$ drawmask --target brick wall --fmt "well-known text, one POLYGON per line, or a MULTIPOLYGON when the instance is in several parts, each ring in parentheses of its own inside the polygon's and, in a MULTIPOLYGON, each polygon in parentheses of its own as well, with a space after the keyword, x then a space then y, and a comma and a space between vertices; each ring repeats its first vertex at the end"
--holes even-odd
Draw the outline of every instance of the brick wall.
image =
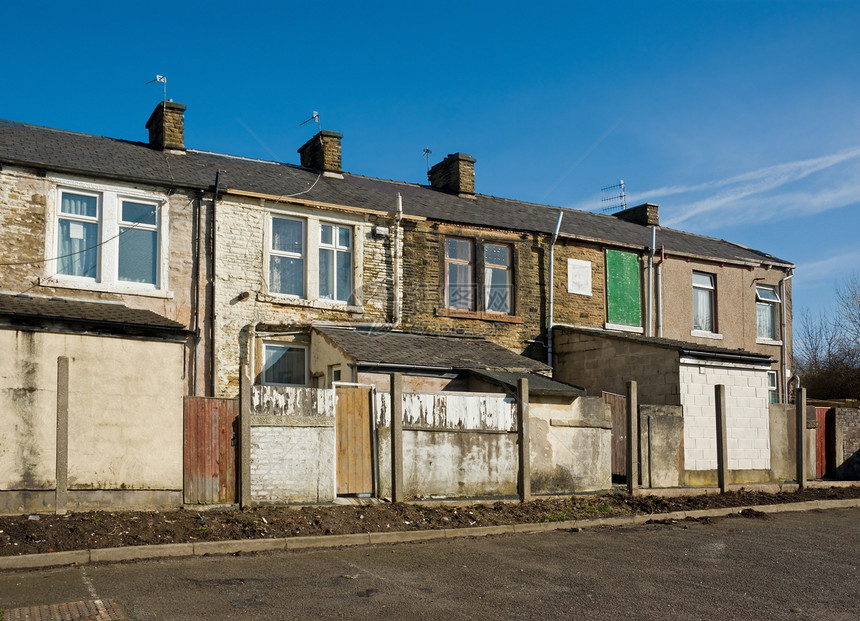
POLYGON ((251 426, 251 497, 254 502, 262 503, 317 502, 331 502, 335 495, 334 469, 335 451, 335 432, 333 423, 326 426, 311 427, 283 426, 251 426))
POLYGON ((766 369, 744 368, 724 363, 698 361, 680 364, 681 402, 684 408, 684 429, 685 465, 687 470, 712 470, 717 468, 716 444, 715 386, 722 383, 727 388, 727 435, 728 467, 732 470, 765 470, 770 468, 770 442, 768 394, 766 369))

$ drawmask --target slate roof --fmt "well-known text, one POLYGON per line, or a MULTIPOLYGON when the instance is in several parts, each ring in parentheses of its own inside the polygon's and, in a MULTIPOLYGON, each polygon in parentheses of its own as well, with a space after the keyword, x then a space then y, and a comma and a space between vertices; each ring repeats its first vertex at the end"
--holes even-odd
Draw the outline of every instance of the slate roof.
POLYGON ((551 371, 550 367, 540 362, 516 354, 497 344, 481 339, 437 336, 389 331, 370 331, 323 327, 314 327, 316 331, 323 335, 360 365, 370 366, 431 368, 441 370, 467 370, 476 369, 520 372, 551 371))
MULTIPOLYGON (((461 198, 426 186, 385 180, 345 173, 342 179, 319 177, 317 173, 298 166, 191 150, 183 155, 170 154, 143 143, 88 135, 9 121, 0 120, 0 164, 12 164, 68 173, 82 173, 99 177, 172 187, 207 190, 213 188, 217 170, 222 172, 220 188, 283 196, 308 191, 300 196, 307 200, 393 212, 397 192, 401 194, 405 214, 455 223, 549 234, 553 232, 559 208, 482 195, 473 198, 461 198)), ((562 235, 610 242, 644 248, 650 245, 650 231, 648 227, 620 220, 612 216, 565 209, 561 230, 562 235)), ((672 253, 752 263, 792 264, 768 254, 723 240, 700 236, 660 227, 656 242, 672 253)))
POLYGON ((511 391, 516 391, 519 379, 524 378, 528 380, 529 394, 550 396, 573 397, 586 395, 586 389, 555 380, 545 376, 534 373, 521 373, 506 371, 482 370, 470 370, 471 374, 500 385, 511 391))
POLYGON ((66 324, 81 328, 93 328, 116 333, 140 332, 182 335, 189 333, 183 325, 148 310, 132 309, 121 304, 79 301, 73 300, 22 295, 8 295, 0 294, 0 316, 3 320, 39 326, 47 324, 66 324))
POLYGON ((632 342, 668 349, 676 350, 683 354, 695 357, 706 358, 744 360, 754 364, 761 364, 775 362, 770 355, 750 352, 742 349, 733 349, 704 345, 664 338, 644 336, 640 334, 618 331, 612 331, 564 326, 554 326, 555 330, 578 333, 600 338, 607 338, 632 342))

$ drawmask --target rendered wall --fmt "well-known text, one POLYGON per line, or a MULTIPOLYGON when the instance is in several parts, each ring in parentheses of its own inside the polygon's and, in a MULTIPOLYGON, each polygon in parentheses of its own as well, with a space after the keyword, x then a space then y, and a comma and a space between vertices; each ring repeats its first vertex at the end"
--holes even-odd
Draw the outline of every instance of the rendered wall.
POLYGON ((684 420, 682 408, 678 406, 665 406, 639 405, 639 432, 640 482, 643 487, 660 488, 680 486, 683 482, 684 464, 684 420))
POLYGON ((8 330, 0 331, 0 421, 0 510, 27 510, 26 493, 39 507, 49 507, 56 484, 57 418, 57 358, 69 356, 68 472, 69 506, 118 505, 159 505, 181 501, 183 456, 183 344, 82 335, 8 330), (113 496, 97 492, 117 492, 113 496))
POLYGON ((251 443, 251 500, 256 503, 315 503, 331 502, 335 496, 335 455, 336 447, 335 428, 334 389, 295 388, 287 389, 265 386, 254 386, 252 390, 251 443))
POLYGON ((611 417, 607 406, 600 397, 579 397, 572 401, 533 397, 529 405, 530 461, 531 489, 534 494, 566 494, 610 489, 612 485, 611 476, 611 417))

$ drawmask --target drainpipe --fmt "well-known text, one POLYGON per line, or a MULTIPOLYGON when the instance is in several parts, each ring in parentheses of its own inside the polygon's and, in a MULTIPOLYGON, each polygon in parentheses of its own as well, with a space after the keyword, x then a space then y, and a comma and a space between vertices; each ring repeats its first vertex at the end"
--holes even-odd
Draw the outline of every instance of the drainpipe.
POLYGON ((193 316, 193 329, 194 335, 193 339, 192 364, 192 396, 198 396, 198 355, 201 338, 199 326, 200 322, 200 264, 201 258, 204 254, 201 250, 202 235, 200 231, 203 191, 198 191, 196 196, 197 200, 194 221, 193 264, 194 309, 193 316))
POLYGON ((648 276, 647 317, 647 336, 653 336, 653 324, 652 320, 653 316, 654 286, 654 277, 653 273, 654 267, 654 259, 656 240, 656 228, 651 225, 651 240, 647 266, 648 276))
POLYGON ((554 246, 558 237, 563 216, 563 211, 559 210, 558 215, 549 250, 549 280, 547 335, 547 364, 552 368, 553 360, 553 322, 554 300, 554 246))
POLYGON ((392 267, 393 276, 394 312, 393 323, 395 327, 398 327, 401 321, 402 305, 402 298, 400 280, 401 263, 400 248, 400 227, 403 214, 401 194, 398 192, 396 196, 396 211, 394 233, 393 266, 392 267))
POLYGON ((657 337, 662 338, 663 336, 663 319, 662 312, 663 308, 662 299, 662 265, 665 260, 665 251, 663 246, 661 245, 660 259, 657 263, 656 274, 657 280, 656 303, 657 335, 657 337))
POLYGON ((783 386, 783 403, 788 403, 788 392, 786 380, 786 363, 787 343, 786 324, 787 326, 786 311, 786 306, 787 302, 786 293, 786 282, 793 277, 793 273, 789 268, 789 272, 784 278, 780 280, 781 308, 781 321, 780 332, 781 338, 780 375, 779 384, 783 386))
POLYGON ((211 396, 216 397, 217 379, 217 355, 215 342, 217 313, 216 312, 215 287, 216 279, 216 209, 218 197, 221 171, 219 169, 216 173, 212 204, 211 221, 210 255, 211 253, 210 275, 210 301, 211 307, 210 311, 211 321, 210 329, 211 373, 211 396))

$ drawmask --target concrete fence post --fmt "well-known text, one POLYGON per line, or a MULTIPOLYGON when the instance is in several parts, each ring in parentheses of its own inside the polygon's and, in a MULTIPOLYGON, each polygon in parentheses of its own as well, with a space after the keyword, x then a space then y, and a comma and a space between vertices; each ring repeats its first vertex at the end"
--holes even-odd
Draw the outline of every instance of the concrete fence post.
POLYGON ((529 412, 529 395, 528 380, 524 378, 519 378, 517 388, 517 418, 518 440, 518 467, 517 486, 519 498, 521 502, 531 501, 530 462, 529 412))
POLYGON ((627 381, 627 402, 626 421, 627 443, 626 460, 627 482, 628 493, 634 494, 639 484, 639 454, 638 411, 638 390, 636 381, 627 381))
POLYGON ((403 422, 402 401, 402 375, 398 373, 391 373, 390 380, 391 415, 390 433, 391 451, 391 488, 392 502, 402 502, 404 498, 403 465, 402 426, 403 422))
POLYGON ((239 403, 239 432, 240 452, 237 467, 237 473, 239 485, 239 505, 243 508, 251 505, 251 471, 250 446, 251 442, 250 433, 250 423, 252 399, 252 383, 249 366, 245 364, 241 365, 240 376, 239 403))
POLYGON ((803 489, 807 487, 807 461, 806 438, 806 421, 807 417, 806 408, 806 390, 803 386, 796 390, 796 478, 799 489, 803 489))
POLYGON ((68 439, 69 397, 69 387, 70 359, 65 356, 59 356, 58 361, 57 388, 56 456, 55 514, 63 514, 67 513, 68 493, 68 439))
POLYGON ((720 384, 715 386, 716 439, 717 467, 717 474, 720 493, 726 493, 728 489, 728 463, 727 440, 727 424, 726 420, 727 412, 727 393, 725 385, 720 384))

